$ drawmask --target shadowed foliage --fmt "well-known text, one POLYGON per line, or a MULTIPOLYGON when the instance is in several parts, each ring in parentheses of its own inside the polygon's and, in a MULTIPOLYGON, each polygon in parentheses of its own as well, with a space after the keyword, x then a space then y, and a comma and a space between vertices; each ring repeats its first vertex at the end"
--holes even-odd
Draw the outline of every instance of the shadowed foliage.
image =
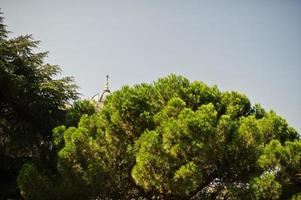
POLYGON ((36 52, 39 42, 32 39, 31 35, 20 36, 12 39, 8 39, 8 32, 3 22, 3 17, 0 17, 0 119, 0 161, 1 165, 0 170, 0 194, 3 199, 10 197, 18 198, 18 191, 16 182, 16 178, 19 170, 23 163, 28 161, 32 161, 43 168, 47 167, 49 171, 55 170, 55 164, 56 155, 52 153, 51 149, 52 143, 52 128, 64 122, 66 110, 65 106, 69 101, 77 98, 76 87, 71 77, 56 78, 60 72, 59 66, 43 63, 48 52, 36 52))

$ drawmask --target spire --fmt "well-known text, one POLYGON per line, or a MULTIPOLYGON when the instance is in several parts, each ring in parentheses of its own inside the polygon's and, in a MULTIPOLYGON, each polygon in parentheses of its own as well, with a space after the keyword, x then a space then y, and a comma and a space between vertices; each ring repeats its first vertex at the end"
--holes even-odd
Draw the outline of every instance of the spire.
POLYGON ((102 107, 102 105, 106 97, 106 96, 111 94, 109 87, 109 77, 110 76, 106 75, 106 80, 104 88, 102 92, 100 93, 95 94, 91 99, 97 102, 97 106, 100 107, 102 107))
POLYGON ((110 92, 109 85, 109 77, 110 76, 106 75, 106 81, 104 91, 106 92, 110 92))

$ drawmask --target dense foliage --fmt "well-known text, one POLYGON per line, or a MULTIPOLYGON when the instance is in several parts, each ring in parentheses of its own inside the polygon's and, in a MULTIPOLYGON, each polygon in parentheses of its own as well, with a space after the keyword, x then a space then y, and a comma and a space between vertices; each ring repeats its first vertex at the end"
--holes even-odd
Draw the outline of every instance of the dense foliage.
POLYGON ((19 184, 25 199, 103 199, 107 198, 120 199, 142 198, 183 199, 301 199, 301 143, 298 133, 288 125, 286 121, 272 111, 266 111, 257 104, 252 106, 248 98, 244 95, 237 92, 220 92, 216 86, 210 87, 200 81, 190 82, 185 77, 170 75, 151 84, 142 84, 131 87, 126 86, 107 97, 102 111, 83 115, 77 125, 73 127, 60 126, 54 130, 56 148, 58 157, 57 164, 57 175, 50 177, 33 164, 27 164, 22 168, 19 178, 19 184))
POLYGON ((74 102, 70 108, 66 104, 77 97, 76 87, 70 77, 56 78, 60 67, 44 63, 45 53, 36 53, 37 42, 28 35, 10 39, 3 23, 3 19, 0 17, 0 180, 0 199, 19 198, 16 182, 24 199, 294 199, 301 199, 301 140, 297 132, 282 118, 272 111, 266 111, 258 104, 252 106, 248 98, 244 95, 237 92, 221 92, 216 86, 210 87, 199 81, 190 82, 182 76, 171 75, 165 78, 161 78, 151 84, 142 84, 131 87, 125 86, 108 97, 100 111, 96 104, 87 100, 74 102))
POLYGON ((33 161, 38 165, 45 165, 39 167, 48 168, 51 172, 51 167, 55 169, 56 152, 51 153, 52 139, 52 128, 65 122, 65 104, 72 100, 77 98, 76 87, 73 82, 71 77, 56 78, 61 69, 57 66, 43 63, 47 53, 45 52, 36 52, 36 48, 39 42, 33 40, 30 35, 21 36, 11 39, 8 38, 8 32, 3 22, 3 18, 0 16, 0 164, 0 189, 1 199, 18 197, 18 193, 16 181, 17 176, 22 164, 29 161, 33 161))

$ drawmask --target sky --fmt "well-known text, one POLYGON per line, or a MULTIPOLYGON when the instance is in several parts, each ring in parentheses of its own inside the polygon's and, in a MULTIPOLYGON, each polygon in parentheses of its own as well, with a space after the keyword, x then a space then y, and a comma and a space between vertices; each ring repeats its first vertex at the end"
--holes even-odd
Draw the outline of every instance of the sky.
POLYGON ((112 91, 120 89, 124 85, 132 85, 144 82, 150 83, 172 73, 185 76, 191 81, 200 80, 211 86, 216 85, 223 91, 235 90, 245 94, 250 98, 252 104, 259 103, 266 109, 271 109, 286 119, 289 124, 301 132, 301 0, 295 0, 196 0, 188 0, 184 1, 176 0, 106 0, 88 0, 84 1, 76 0, 0 0, 0 6, 5 18, 8 30, 12 32, 11 36, 15 37, 24 34, 32 34, 36 40, 41 40, 38 51, 50 51, 46 62, 60 65, 63 71, 63 76, 74 76, 76 82, 80 87, 79 91, 83 98, 91 98, 96 92, 101 92, 104 86, 106 73, 110 76, 110 87, 112 91))

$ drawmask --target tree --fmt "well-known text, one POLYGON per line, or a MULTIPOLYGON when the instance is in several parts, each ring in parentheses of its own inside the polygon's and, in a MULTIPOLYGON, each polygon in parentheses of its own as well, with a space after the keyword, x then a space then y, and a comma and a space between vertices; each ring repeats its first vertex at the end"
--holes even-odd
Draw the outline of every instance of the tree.
MULTIPOLYGON (((51 189, 47 191, 53 200, 59 197, 70 198, 78 197, 86 199, 103 199, 107 198, 126 199, 142 197, 150 199, 154 198, 167 199, 272 199, 296 199, 300 197, 300 137, 296 131, 288 125, 285 120, 272 111, 266 111, 257 104, 253 107, 248 98, 244 95, 237 92, 220 92, 216 86, 210 87, 200 81, 190 82, 182 76, 170 75, 151 84, 140 84, 132 87, 126 86, 108 96, 101 111, 90 115, 82 115, 77 127, 58 127, 54 138, 61 138, 56 140, 58 161, 56 178, 50 177, 41 170, 36 169, 35 176, 31 176, 21 173, 19 177, 28 183, 39 181, 43 183, 46 179, 51 189), (30 177, 37 177, 33 181, 30 177)), ((40 194, 39 198, 43 198, 43 193, 39 193, 38 184, 36 189, 21 187, 24 194, 40 194)), ((22 170, 31 172, 34 166, 28 166, 22 170)))
POLYGON ((59 153, 56 158, 58 157, 58 162, 52 163, 58 166, 57 171, 60 174, 54 173, 48 174, 46 169, 38 169, 35 163, 31 162, 24 165, 19 173, 18 184, 24 198, 29 199, 76 199, 87 198, 89 197, 84 195, 92 192, 95 187, 99 190, 98 186, 103 182, 99 181, 105 177, 96 175, 102 173, 97 164, 102 161, 100 156, 99 158, 99 146, 95 145, 95 141, 86 132, 92 133, 95 129, 94 122, 95 117, 91 118, 88 117, 95 114, 97 110, 95 102, 91 102, 87 100, 75 101, 66 114, 65 125, 59 126, 53 129, 53 150, 59 153), (80 166, 85 166, 85 169, 88 168, 86 173, 80 166), (78 125, 82 129, 75 129, 78 125), (68 131, 70 133, 63 134, 68 131))
POLYGON ((41 168, 48 168, 51 172, 51 167, 55 169, 54 159, 57 156, 51 152, 52 140, 52 129, 58 125, 64 123, 66 110, 65 105, 77 98, 76 86, 73 81, 72 77, 57 78, 60 72, 59 66, 43 63, 48 52, 36 52, 39 42, 32 39, 31 35, 20 36, 12 39, 8 39, 8 33, 3 22, 3 17, 0 17, 0 117, 0 157, 1 167, 0 172, 1 176, 0 191, 3 198, 16 197, 17 193, 16 184, 16 178, 19 170, 23 163, 30 161, 38 162, 41 168))

